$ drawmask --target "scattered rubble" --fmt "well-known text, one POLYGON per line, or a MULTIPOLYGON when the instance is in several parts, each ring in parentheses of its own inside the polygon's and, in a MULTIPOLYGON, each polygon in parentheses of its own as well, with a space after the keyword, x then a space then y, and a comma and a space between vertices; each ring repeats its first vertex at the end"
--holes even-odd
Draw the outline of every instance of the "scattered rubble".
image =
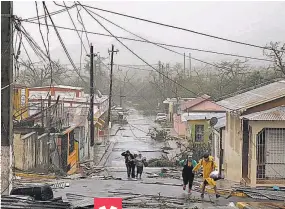
POLYGON ((159 192, 158 195, 151 195, 136 193, 120 191, 121 192, 114 191, 110 191, 108 192, 117 195, 122 196, 123 200, 123 207, 129 208, 128 207, 149 208, 183 208, 187 207, 188 208, 193 207, 193 203, 199 203, 204 202, 213 203, 213 201, 207 200, 202 200, 199 198, 192 197, 187 195, 188 196, 182 197, 178 197, 162 196, 159 192), (123 196, 126 195, 126 197, 123 196))
POLYGON ((163 158, 153 158, 148 160, 148 167, 174 167, 176 166, 176 162, 171 161, 167 158, 165 157, 161 157, 163 158))
POLYGON ((20 208, 18 209, 25 208, 31 208, 35 209, 39 208, 40 209, 44 208, 49 209, 53 209, 57 208, 64 209, 70 209, 72 208, 70 203, 66 202, 63 201, 62 198, 58 198, 46 201, 38 201, 31 197, 25 196, 9 195, 11 196, 1 196, 1 208, 8 209, 15 209, 20 208))
POLYGON ((89 177, 95 174, 97 174, 106 170, 105 169, 103 166, 95 166, 94 167, 93 162, 83 162, 85 163, 80 163, 80 168, 81 176, 84 177, 89 177))

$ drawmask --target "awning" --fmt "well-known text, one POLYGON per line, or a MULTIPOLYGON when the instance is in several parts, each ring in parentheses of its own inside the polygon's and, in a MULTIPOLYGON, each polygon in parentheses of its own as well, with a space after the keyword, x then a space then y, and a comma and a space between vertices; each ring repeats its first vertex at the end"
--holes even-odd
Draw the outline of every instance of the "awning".
POLYGON ((95 126, 97 128, 102 129, 103 127, 103 126, 100 122, 96 121, 95 126))
POLYGON ((105 125, 105 121, 103 119, 99 118, 98 117, 98 122, 102 124, 104 126, 105 125))

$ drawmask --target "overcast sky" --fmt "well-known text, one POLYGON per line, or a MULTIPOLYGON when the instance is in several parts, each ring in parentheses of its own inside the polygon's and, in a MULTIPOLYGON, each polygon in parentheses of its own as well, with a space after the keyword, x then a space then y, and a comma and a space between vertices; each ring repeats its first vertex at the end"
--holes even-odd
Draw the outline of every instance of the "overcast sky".
MULTIPOLYGON (((172 1, 158 2, 154 1, 138 2, 133 2, 123 1, 119 2, 103 1, 95 1, 93 2, 81 2, 83 3, 97 7, 148 19, 226 38, 258 45, 265 45, 271 41, 278 41, 285 42, 285 2, 196 2, 192 1, 186 2, 172 1)), ((264 58, 262 50, 255 48, 219 40, 179 30, 164 27, 94 10, 94 11, 103 16, 136 34, 153 41, 202 49, 264 58)), ((141 43, 123 40, 123 42, 149 63, 154 64, 159 61, 172 63, 179 62, 183 63, 183 57, 172 53, 147 43, 141 43)), ((94 46, 96 52, 100 52, 101 56, 108 56, 108 50, 113 43, 120 52, 115 57, 115 63, 122 64, 145 64, 129 52, 119 43, 115 39, 91 34, 87 36, 94 46)), ((65 44, 76 64, 80 61, 80 41, 76 32, 72 32, 65 30, 59 30, 65 44)), ((28 18, 36 16, 36 10, 35 3, 31 1, 27 2, 14 2, 14 13, 21 18, 28 18)), ((62 63, 69 63, 67 58, 53 29, 50 27, 50 47, 53 59, 60 59, 62 63)), ((189 50, 175 49, 177 51, 183 53, 191 53, 193 57, 209 62, 225 60, 233 60, 234 58, 226 56, 217 55, 189 50)), ((86 29, 89 31, 108 34, 103 28, 82 9, 81 12, 86 29)), ((74 28, 67 12, 52 16, 56 25, 74 28)), ((23 25, 39 44, 43 47, 38 25, 27 23, 23 23, 23 25)), ((133 37, 132 35, 119 29, 103 20, 99 19, 102 23, 116 35, 120 36, 133 37)), ((53 2, 46 2, 49 12, 52 12, 63 8, 55 5, 53 2)), ((77 15, 76 8, 72 8, 70 12, 75 22, 78 29, 82 28, 76 17, 77 15)), ((43 14, 42 2, 38 2, 40 16, 43 14)), ((85 45, 89 51, 85 35, 83 35, 85 45)), ((194 66, 201 65, 196 61, 191 61, 194 66)), ((37 60, 36 55, 31 55, 36 62, 37 60)), ((41 28, 46 37, 45 27, 41 28)), ((256 62, 252 64, 265 64, 262 62, 256 62)), ((67 2, 69 6, 73 2, 67 2)))

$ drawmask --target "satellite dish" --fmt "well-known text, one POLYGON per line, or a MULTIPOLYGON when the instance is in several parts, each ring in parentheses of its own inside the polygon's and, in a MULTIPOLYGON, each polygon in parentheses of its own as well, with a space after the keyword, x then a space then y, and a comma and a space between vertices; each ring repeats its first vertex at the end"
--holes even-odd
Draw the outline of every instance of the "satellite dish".
POLYGON ((210 120, 210 126, 212 127, 216 125, 218 121, 219 120, 215 117, 212 117, 210 120))

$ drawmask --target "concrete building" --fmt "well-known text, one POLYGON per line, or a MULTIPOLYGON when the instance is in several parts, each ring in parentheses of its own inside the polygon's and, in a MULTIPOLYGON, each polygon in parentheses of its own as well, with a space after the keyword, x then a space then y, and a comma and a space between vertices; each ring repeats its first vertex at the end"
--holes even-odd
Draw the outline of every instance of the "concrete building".
POLYGON ((13 115, 14 120, 22 120, 28 117, 29 116, 28 111, 28 96, 29 98, 28 87, 16 84, 14 85, 13 98, 13 115))
POLYGON ((105 119, 107 115, 108 105, 108 96, 103 95, 101 96, 95 95, 94 102, 94 116, 93 120, 95 124, 95 146, 91 147, 89 134, 90 132, 89 128, 90 121, 88 117, 90 106, 89 100, 90 96, 84 93, 82 88, 67 86, 49 86, 45 87, 36 87, 28 89, 29 99, 28 111, 29 117, 21 121, 17 126, 16 142, 14 148, 18 150, 17 154, 17 168, 25 170, 31 170, 37 168, 46 166, 50 163, 70 174, 76 172, 79 162, 95 158, 95 148, 96 144, 100 143, 100 135, 104 135, 105 119), (50 124, 50 130, 51 134, 46 137, 42 137, 43 132, 49 125, 50 124), (40 147, 46 146, 47 143, 49 148, 46 148, 47 152, 37 153, 40 147), (49 95, 51 99, 51 108, 48 108, 48 99, 49 95), (37 163, 35 159, 44 159, 41 163, 37 163), (27 125, 31 127, 23 127, 23 122, 27 125), (48 162, 46 159, 48 156, 48 162))
POLYGON ((193 113, 195 116, 195 113, 202 113, 200 114, 209 113, 220 113, 225 112, 225 109, 220 106, 213 101, 211 99, 208 95, 203 95, 203 96, 193 99, 181 102, 179 105, 179 111, 178 111, 174 114, 173 119, 174 129, 178 136, 184 138, 188 136, 192 136, 187 133, 186 129, 188 129, 188 125, 185 119, 185 115, 186 117, 189 112, 189 114, 193 113))
POLYGON ((230 180, 237 181, 244 181, 251 185, 262 184, 272 184, 285 183, 285 176, 284 172, 285 168, 285 148, 284 144, 285 138, 285 122, 284 118, 285 114, 283 105, 285 105, 285 80, 282 80, 223 100, 217 103, 227 109, 226 120, 225 136, 223 140, 224 148, 224 163, 225 177, 230 180))
POLYGON ((212 135, 212 130, 210 126, 209 121, 211 118, 215 117, 219 119, 225 117, 226 113, 208 112, 193 112, 189 113, 186 113, 182 114, 182 121, 187 123, 186 132, 186 136, 188 140, 194 143, 207 143, 211 142, 210 137, 211 133, 212 135))
POLYGON ((223 155, 225 147, 224 148, 225 142, 224 144, 225 138, 225 132, 226 120, 226 116, 223 117, 219 118, 218 119, 217 123, 212 129, 213 134, 212 145, 212 156, 214 157, 217 164, 222 175, 224 175, 224 159, 223 155))

